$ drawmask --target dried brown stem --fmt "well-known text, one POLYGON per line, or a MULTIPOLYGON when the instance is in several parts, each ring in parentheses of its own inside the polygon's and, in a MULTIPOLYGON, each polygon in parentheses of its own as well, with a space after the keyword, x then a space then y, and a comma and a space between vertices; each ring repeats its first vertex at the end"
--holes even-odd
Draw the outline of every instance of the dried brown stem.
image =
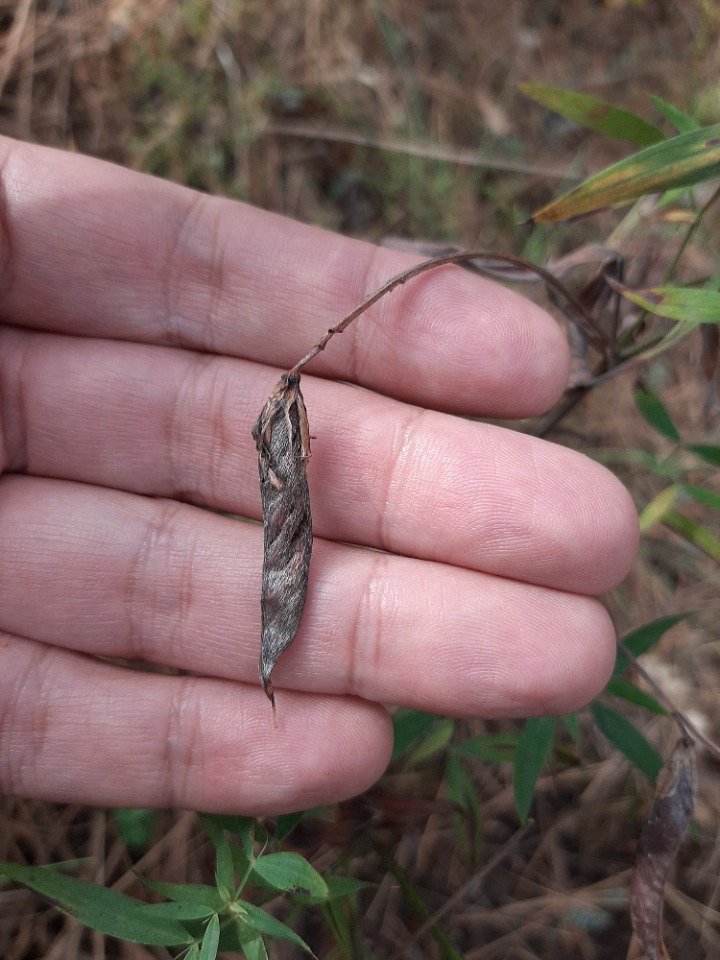
POLYGON ((573 310, 572 319, 581 329, 590 342, 602 353, 604 359, 608 358, 610 345, 607 338, 597 327, 592 316, 583 304, 570 290, 548 271, 531 262, 512 255, 479 250, 451 254, 424 261, 406 270, 387 281, 327 332, 309 352, 288 371, 288 376, 296 376, 302 367, 323 351, 333 336, 344 331, 351 323, 383 297, 397 287, 434 268, 465 263, 472 260, 481 259, 518 266, 535 274, 564 299, 573 310))
POLYGON ((680 732, 681 737, 690 739, 689 731, 718 759, 720 759, 720 746, 706 736, 676 705, 663 689, 644 668, 639 661, 622 640, 618 638, 617 645, 619 649, 638 674, 643 678, 667 709, 680 732))

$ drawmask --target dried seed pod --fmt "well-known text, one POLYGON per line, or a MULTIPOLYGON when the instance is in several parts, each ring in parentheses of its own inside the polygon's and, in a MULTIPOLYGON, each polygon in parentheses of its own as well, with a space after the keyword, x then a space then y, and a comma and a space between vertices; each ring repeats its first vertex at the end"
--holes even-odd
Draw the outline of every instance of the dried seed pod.
POLYGON ((326 332, 304 357, 282 376, 251 431, 258 447, 261 494, 264 522, 264 555, 262 585, 262 627, 260 675, 265 691, 274 706, 274 692, 270 677, 277 659, 294 638, 298 630, 306 597, 312 538, 310 507, 305 465, 310 455, 308 422, 300 387, 300 369, 322 352, 335 335, 341 333, 366 310, 397 287, 433 268, 479 261, 513 266, 540 278, 569 304, 568 317, 585 331, 586 338, 606 356, 610 343, 584 304, 547 270, 521 258, 488 251, 468 251, 441 256, 415 265, 390 279, 326 332))
POLYGON ((252 431, 257 446, 264 528, 264 551, 261 601, 262 625, 260 676, 264 689, 274 708, 274 691, 270 674, 278 658, 294 639, 299 627, 305 602, 312 545, 311 513, 306 467, 310 454, 310 438, 306 411, 300 388, 300 374, 283 374, 265 405, 252 431))
POLYGON ((651 809, 642 829, 638 845, 630 892, 630 908, 633 931, 648 960, 660 960, 667 955, 662 936, 662 921, 665 881, 673 859, 678 850, 692 816, 697 788, 697 776, 694 743, 684 735, 677 743, 666 766, 660 773, 651 809))

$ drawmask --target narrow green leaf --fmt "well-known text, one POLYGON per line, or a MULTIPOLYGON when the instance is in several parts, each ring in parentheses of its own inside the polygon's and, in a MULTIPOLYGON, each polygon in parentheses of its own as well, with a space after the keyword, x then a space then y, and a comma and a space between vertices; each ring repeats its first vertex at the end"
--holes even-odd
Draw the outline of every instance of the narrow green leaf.
POLYGON ((596 132, 612 137, 630 142, 640 147, 646 147, 664 140, 665 136, 659 128, 637 115, 617 107, 602 99, 566 89, 536 84, 522 83, 519 86, 520 91, 538 103, 596 132))
POLYGON ((682 485, 682 490, 695 501, 716 511, 720 511, 720 494, 708 490, 704 488, 691 485, 682 485))
POLYGON ((199 817, 203 828, 213 843, 216 853, 216 866, 215 875, 217 887, 220 893, 226 901, 233 898, 235 884, 233 858, 231 846, 225 834, 225 829, 220 817, 204 814, 199 817))
POLYGON ((148 916, 170 918, 183 922, 187 922, 206 919, 214 913, 213 909, 203 904, 178 901, 149 904, 146 908, 148 916))
POLYGON ((579 744, 580 738, 579 715, 575 712, 570 714, 564 715, 560 718, 564 726, 575 744, 579 744))
POLYGON ((662 520, 664 524, 678 533, 694 546, 715 561, 720 564, 720 540, 700 523, 676 511, 669 511, 662 520))
POLYGON ((451 803, 462 809, 474 808, 477 797, 476 789, 467 771, 465 766, 454 752, 449 752, 445 764, 445 781, 447 796, 451 803))
POLYGON ((635 290, 615 281, 611 285, 620 292, 622 296, 644 309, 656 315, 681 322, 691 327, 701 324, 709 324, 720 323, 720 292, 711 289, 669 286, 635 290))
POLYGON ((643 773, 653 784, 664 764, 661 756, 639 731, 620 713, 612 708, 598 701, 591 703, 591 713, 598 728, 614 748, 623 754, 629 762, 643 773))
POLYGON ((371 886, 371 883, 344 876, 330 876, 325 878, 328 894, 321 898, 316 898, 302 894, 293 894, 293 902, 303 904, 324 906, 334 901, 339 901, 371 886))
POLYGON ((293 943, 312 955, 310 948, 290 927, 278 920, 262 909, 246 901, 238 901, 235 905, 236 910, 249 927, 258 933, 267 935, 277 939, 285 940, 293 943))
POLYGON ((351 896, 373 885, 367 881, 360 880, 353 877, 337 876, 330 876, 325 878, 328 889, 328 899, 339 899, 351 896))
POLYGON ((492 763, 499 763, 512 762, 515 756, 518 740, 518 736, 514 734, 488 734, 466 739, 453 748, 457 754, 492 763))
POLYGON ((397 713, 393 719, 394 741, 392 760, 397 759, 405 754, 429 732, 439 719, 436 715, 414 710, 402 710, 397 713))
POLYGON ((267 950, 261 936, 240 923, 239 937, 242 949, 247 960, 268 960, 267 950))
POLYGON ((146 850, 150 843, 157 818, 157 811, 149 809, 137 808, 118 808, 112 813, 119 836, 126 845, 133 850, 146 850))
POLYGON ((63 912, 85 925, 106 935, 146 945, 176 946, 190 943, 192 939, 187 930, 176 920, 153 915, 150 905, 115 891, 59 873, 46 867, 34 867, 0 863, 0 874, 33 890, 51 902, 63 912))
POLYGON ((220 922, 217 914, 213 914, 208 922, 202 939, 199 960, 216 960, 220 938, 220 922))
POLYGON ((450 718, 443 718, 433 727, 425 738, 421 741, 408 758, 408 764, 413 765, 421 763, 446 748, 453 738, 456 722, 450 718))
POLYGON ((663 490, 653 498, 653 500, 640 512, 638 520, 640 532, 645 533, 656 524, 664 521, 666 517, 673 509, 680 493, 680 487, 676 485, 671 485, 663 490))
POLYGON ((210 818, 218 826, 229 833, 239 836, 246 853, 251 857, 257 830, 262 835, 256 838, 261 842, 264 831, 260 824, 251 817, 247 817, 232 815, 203 815, 203 822, 210 818))
POLYGON ((300 811, 295 813, 279 815, 276 820, 274 833, 276 840, 281 841, 286 839, 306 816, 307 812, 300 811))
POLYGON ((700 129, 700 125, 690 116, 671 104, 656 95, 651 95, 651 100, 662 117, 674 126, 678 133, 688 133, 700 129))
POLYGON ((617 677, 610 680, 605 688, 605 692, 622 699, 660 715, 667 715, 668 711, 652 696, 630 681, 622 677, 617 677))
POLYGON ((667 439, 674 443, 680 443, 680 435, 666 408, 655 392, 643 383, 638 382, 634 390, 634 397, 637 408, 645 420, 659 433, 667 439))
POLYGON ((143 875, 137 875, 138 879, 147 887, 170 900, 180 903, 203 906, 208 908, 208 915, 213 912, 218 912, 223 908, 224 902, 216 887, 208 885, 173 883, 153 880, 143 875))
POLYGON ((453 828, 461 850, 468 850, 472 847, 480 848, 479 825, 482 819, 477 789, 470 775, 466 765, 454 751, 449 751, 446 757, 444 779, 446 787, 447 798, 455 807, 452 817, 453 828))
POLYGON ((720 466, 720 446, 716 445, 700 444, 689 444, 685 448, 703 460, 715 466, 720 466))
MULTIPOLYGON (((653 647, 669 629, 690 615, 690 611, 678 614, 665 616, 642 626, 623 637, 623 643, 635 657, 639 657, 653 647)), ((615 666, 613 672, 613 677, 618 677, 628 668, 628 661, 618 648, 615 666)))
POLYGON ((720 176, 720 123, 656 143, 607 168, 535 213, 531 218, 533 223, 547 223, 572 218, 611 206, 626 204, 644 195, 688 186, 720 176))
POLYGON ((315 898, 325 899, 328 895, 327 885, 321 876, 303 856, 289 851, 265 855, 256 859, 253 865, 253 873, 263 881, 275 889, 287 892, 299 892, 315 898))
POLYGON ((550 754, 555 733, 556 717, 540 717, 527 720, 520 734, 514 764, 514 791, 516 808, 521 821, 525 821, 531 804, 537 779, 550 754))

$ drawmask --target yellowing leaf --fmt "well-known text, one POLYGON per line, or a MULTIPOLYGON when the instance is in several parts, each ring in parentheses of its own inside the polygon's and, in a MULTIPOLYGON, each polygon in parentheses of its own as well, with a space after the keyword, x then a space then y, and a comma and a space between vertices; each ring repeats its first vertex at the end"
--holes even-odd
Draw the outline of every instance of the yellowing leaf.
POLYGON ((720 323, 720 292, 707 288, 700 288, 665 286, 635 290, 609 277, 608 283, 626 298, 646 310, 659 316, 686 323, 690 325, 720 323))
POLYGON ((673 509, 680 491, 679 486, 673 485, 660 492, 641 512, 639 516, 639 528, 642 533, 646 532, 658 522, 662 522, 665 518, 673 509))
POLYGON ((674 137, 652 145, 607 168, 535 213, 531 219, 535 223, 556 222, 596 211, 610 206, 626 204, 644 195, 688 186, 720 176, 720 123, 674 137))

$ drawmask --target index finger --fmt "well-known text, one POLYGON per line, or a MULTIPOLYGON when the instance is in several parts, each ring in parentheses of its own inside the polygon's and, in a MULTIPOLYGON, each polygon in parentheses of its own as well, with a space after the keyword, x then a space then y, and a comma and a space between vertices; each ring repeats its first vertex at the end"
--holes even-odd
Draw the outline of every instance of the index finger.
MULTIPOLYGON (((412 257, 335 235, 232 201, 214 198, 100 161, 0 139, 2 186, 0 288, 5 322, 79 335, 175 345, 287 367, 295 363, 323 333, 390 277, 415 262, 412 257)), ((516 417, 541 413, 561 395, 567 381, 568 353, 564 337, 552 318, 538 307, 494 283, 451 267, 434 270, 383 299, 313 362, 312 373, 353 381, 381 392, 440 409, 491 416, 516 417)))

